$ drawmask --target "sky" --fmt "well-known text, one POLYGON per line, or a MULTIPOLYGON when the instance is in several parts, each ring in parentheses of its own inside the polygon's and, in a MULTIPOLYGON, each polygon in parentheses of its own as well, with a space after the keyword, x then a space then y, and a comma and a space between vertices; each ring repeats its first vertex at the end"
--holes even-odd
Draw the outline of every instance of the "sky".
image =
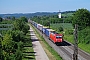
POLYGON ((58 12, 60 9, 61 12, 66 11, 75 11, 81 8, 86 8, 84 9, 90 10, 90 0, 0 0, 0 14, 13 13, 28 13, 43 12, 58 12))

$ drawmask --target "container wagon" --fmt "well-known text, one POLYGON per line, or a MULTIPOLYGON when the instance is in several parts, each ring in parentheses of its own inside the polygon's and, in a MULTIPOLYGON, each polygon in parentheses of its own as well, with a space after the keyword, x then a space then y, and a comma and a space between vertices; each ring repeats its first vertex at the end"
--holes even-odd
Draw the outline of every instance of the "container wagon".
POLYGON ((46 36, 50 37, 50 33, 53 32, 55 32, 55 30, 50 29, 46 29, 46 30, 45 32, 46 36))
POLYGON ((46 29, 50 29, 48 27, 44 27, 43 25, 43 32, 45 35, 46 29))

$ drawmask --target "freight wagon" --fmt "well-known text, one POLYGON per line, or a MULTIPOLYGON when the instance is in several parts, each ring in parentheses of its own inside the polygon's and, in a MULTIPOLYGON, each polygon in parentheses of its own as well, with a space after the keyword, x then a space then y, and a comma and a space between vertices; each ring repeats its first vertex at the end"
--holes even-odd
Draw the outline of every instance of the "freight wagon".
POLYGON ((45 35, 46 29, 50 29, 48 27, 44 27, 43 25, 43 32, 45 35))
POLYGON ((43 25, 39 24, 37 24, 37 27, 41 32, 42 30, 43 25))

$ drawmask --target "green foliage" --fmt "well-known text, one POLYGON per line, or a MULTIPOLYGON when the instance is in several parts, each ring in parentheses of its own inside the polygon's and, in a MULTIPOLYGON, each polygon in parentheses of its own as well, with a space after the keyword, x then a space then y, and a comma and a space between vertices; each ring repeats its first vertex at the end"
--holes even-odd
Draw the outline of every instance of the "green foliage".
POLYGON ((9 16, 7 16, 7 19, 11 19, 11 17, 9 16))
POLYGON ((78 9, 73 15, 73 25, 78 24, 79 28, 79 30, 81 30, 88 26, 90 26, 90 12, 86 9, 78 9))
POLYGON ((2 49, 2 45, 1 40, 2 42, 2 37, 0 35, 0 59, 2 60, 3 56, 2 52, 3 50, 2 49))
POLYGON ((23 49, 23 42, 21 41, 19 42, 18 43, 18 50, 22 51, 23 49))
POLYGON ((78 46, 79 44, 79 48, 90 54, 90 44, 79 43, 78 46))
POLYGON ((26 24, 25 23, 22 29, 22 30, 25 34, 29 32, 27 31, 31 28, 26 24))
POLYGON ((14 44, 12 40, 12 36, 9 34, 5 34, 5 36, 3 38, 2 45, 5 51, 8 52, 12 51, 13 47, 14 44))
POLYGON ((67 18, 63 18, 63 22, 66 23, 72 23, 72 19, 73 20, 72 16, 68 16, 67 18))
POLYGON ((90 27, 88 27, 84 29, 79 32, 79 43, 81 43, 90 44, 90 33, 89 35, 90 31, 90 27))
POLYGON ((73 35, 73 30, 67 30, 66 29, 65 34, 69 35, 73 35))
POLYGON ((1 23, 3 19, 0 17, 0 21, 1 23))
POLYGON ((13 22, 10 20, 2 20, 4 21, 0 22, 0 24, 11 24, 13 22))
POLYGON ((71 23, 59 23, 55 24, 50 24, 51 28, 54 29, 54 30, 59 28, 60 27, 61 27, 65 30, 66 29, 70 30, 74 28, 73 27, 71 23))
POLYGON ((22 60, 22 52, 23 51, 17 50, 15 54, 15 60, 22 60))
POLYGON ((58 29, 59 32, 63 31, 63 28, 60 26, 58 29))
POLYGON ((28 22, 28 19, 27 18, 23 16, 24 17, 22 17, 19 19, 25 22, 28 22))
POLYGON ((14 24, 14 29, 17 30, 23 31, 25 34, 28 32, 29 28, 29 26, 23 21, 19 19, 15 21, 14 24))
POLYGON ((20 30, 21 31, 25 23, 26 22, 21 21, 23 20, 17 19, 19 20, 15 20, 14 23, 14 29, 16 30, 20 30))
POLYGON ((30 19, 32 20, 43 25, 46 26, 48 25, 48 22, 53 23, 62 23, 63 21, 63 19, 62 18, 58 18, 58 15, 52 15, 48 16, 36 16, 30 19), (44 23, 42 24, 42 20, 44 23))
POLYGON ((13 41, 17 42, 24 41, 25 37, 24 39, 24 33, 22 31, 16 30, 15 31, 11 31, 12 36, 13 40, 13 41))
POLYGON ((8 20, 0 22, 1 26, 0 24, 0 27, 4 28, 3 27, 5 28, 10 27, 8 28, 13 28, 14 26, 14 29, 12 30, 7 30, 9 31, 5 30, 0 30, 0 31, 3 36, 3 40, 2 41, 0 36, 0 40, 2 47, 2 49, 0 49, 0 60, 2 55, 3 60, 22 60, 23 54, 22 55, 23 51, 24 46, 23 48, 23 42, 26 42, 26 40, 31 40, 29 39, 28 39, 24 36, 27 35, 29 28, 29 27, 26 23, 26 21, 22 18, 15 20, 15 18, 13 17, 11 18, 15 21, 9 20, 8 20), (10 24, 12 25, 9 25, 10 24))
POLYGON ((13 15, 12 20, 15 20, 15 17, 13 15))

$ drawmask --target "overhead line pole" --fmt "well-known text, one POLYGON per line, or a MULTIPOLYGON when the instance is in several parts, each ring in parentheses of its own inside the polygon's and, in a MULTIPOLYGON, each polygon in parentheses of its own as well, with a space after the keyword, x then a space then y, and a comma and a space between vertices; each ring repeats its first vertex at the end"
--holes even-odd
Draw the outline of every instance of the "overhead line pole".
POLYGON ((79 25, 75 24, 75 28, 74 35, 74 49, 73 60, 78 60, 78 26, 79 25))

